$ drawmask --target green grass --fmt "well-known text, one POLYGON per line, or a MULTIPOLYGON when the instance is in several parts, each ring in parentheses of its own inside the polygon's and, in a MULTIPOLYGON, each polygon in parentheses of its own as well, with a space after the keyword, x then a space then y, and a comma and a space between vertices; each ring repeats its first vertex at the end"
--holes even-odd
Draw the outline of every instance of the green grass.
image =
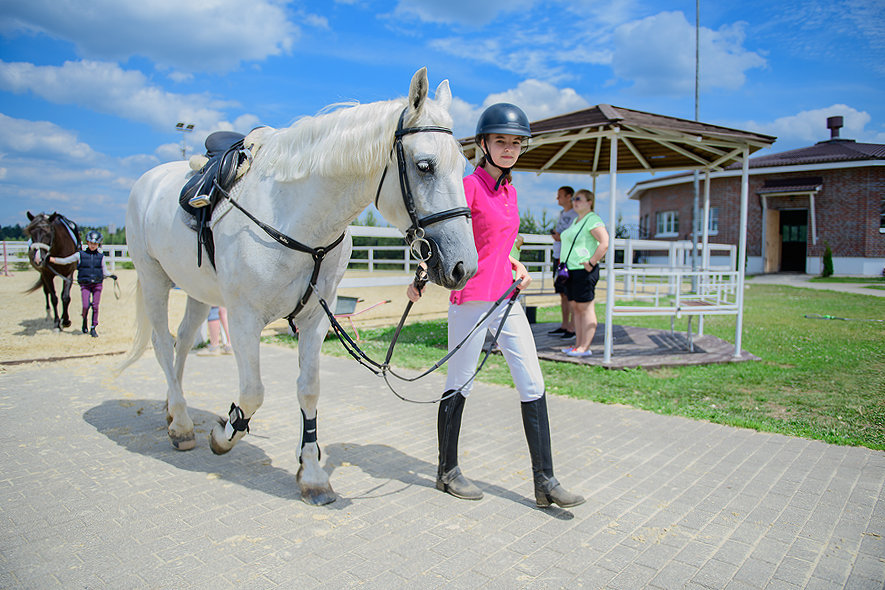
MULTIPOLYGON (((650 411, 829 442, 885 450, 885 322, 806 319, 805 314, 858 319, 885 319, 885 298, 770 285, 750 285, 746 293, 742 347, 763 360, 759 362, 617 371, 582 365, 541 361, 549 392, 603 403, 624 404, 650 411)), ((446 349, 446 324, 443 320, 405 326, 394 356, 396 366, 416 369, 430 367, 446 349)), ((375 359, 383 359, 394 328, 362 329, 363 348, 375 359)), ((708 316, 705 321, 705 333, 734 342, 734 316, 708 316)), ((499 355, 493 355, 478 379, 485 382, 512 385, 506 365, 499 355)), ((642 327, 670 329, 668 317, 618 317, 617 323, 642 327)), ((538 309, 538 322, 558 321, 558 308, 538 309)), ((348 355, 336 341, 326 342, 324 352, 338 356, 348 355)), ((289 337, 276 337, 269 340, 295 346, 289 337)), ((604 306, 597 306, 599 317, 604 318, 604 306)))

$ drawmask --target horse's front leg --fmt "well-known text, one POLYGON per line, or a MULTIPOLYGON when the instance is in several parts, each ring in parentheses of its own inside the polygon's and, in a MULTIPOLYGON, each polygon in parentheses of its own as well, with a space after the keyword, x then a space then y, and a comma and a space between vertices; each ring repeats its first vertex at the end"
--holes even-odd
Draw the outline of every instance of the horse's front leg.
POLYGON ((230 336, 238 368, 240 389, 239 404, 232 403, 226 419, 222 417, 209 434, 210 449, 217 454, 224 454, 231 450, 239 440, 243 438, 249 429, 249 421, 262 404, 264 397, 264 387, 260 377, 260 332, 263 327, 254 319, 259 313, 250 313, 243 309, 236 309, 229 313, 230 336))
POLYGON ((46 288, 44 283, 44 289, 43 289, 45 301, 45 311, 47 320, 51 320, 52 316, 50 304, 50 291, 46 288))
POLYGON ((54 286, 50 283, 51 286, 48 292, 48 297, 51 303, 52 309, 52 313, 54 328, 61 331, 61 322, 60 317, 58 313, 58 305, 59 299, 55 291, 54 286))
POLYGON ((69 307, 71 300, 70 292, 73 284, 73 272, 70 278, 72 280, 64 281, 63 282, 61 297, 62 306, 61 327, 64 328, 70 327, 72 323, 69 316, 69 307))
POLYGON ((302 417, 302 439, 300 453, 300 466, 297 475, 303 502, 314 505, 323 505, 335 501, 337 497, 331 486, 328 474, 320 465, 321 453, 317 438, 317 404, 319 396, 319 367, 321 347, 330 324, 320 310, 316 310, 312 315, 299 322, 299 359, 300 373, 297 381, 298 395, 302 417))

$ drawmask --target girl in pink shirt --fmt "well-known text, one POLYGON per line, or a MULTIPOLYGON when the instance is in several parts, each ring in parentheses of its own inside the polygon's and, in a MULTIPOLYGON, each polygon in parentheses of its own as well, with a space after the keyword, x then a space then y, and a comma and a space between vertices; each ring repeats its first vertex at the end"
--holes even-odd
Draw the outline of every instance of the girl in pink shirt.
MULTIPOLYGON (((478 255, 478 270, 461 291, 452 291, 448 316, 448 340, 450 348, 458 345, 515 280, 520 280, 520 290, 532 281, 524 265, 510 255, 520 224, 516 190, 512 185, 511 173, 531 134, 527 117, 519 107, 504 102, 488 107, 479 118, 476 134, 477 144, 484 154, 473 173, 464 179, 466 199, 471 211, 474 237, 478 255)), ((584 502, 584 497, 565 491, 554 476, 544 382, 530 325, 521 306, 515 304, 505 318, 506 306, 502 306, 485 321, 485 328, 493 334, 503 321, 498 343, 520 395, 523 423, 532 462, 536 502, 540 508, 555 503, 562 507, 572 507, 584 502)), ((479 329, 449 360, 445 395, 439 406, 438 419, 439 462, 436 487, 458 498, 476 500, 482 499, 482 491, 462 474, 458 465, 457 450, 464 404, 472 386, 471 379, 482 351, 485 332, 479 329)), ((422 294, 411 284, 408 291, 409 300, 416 301, 422 294)))

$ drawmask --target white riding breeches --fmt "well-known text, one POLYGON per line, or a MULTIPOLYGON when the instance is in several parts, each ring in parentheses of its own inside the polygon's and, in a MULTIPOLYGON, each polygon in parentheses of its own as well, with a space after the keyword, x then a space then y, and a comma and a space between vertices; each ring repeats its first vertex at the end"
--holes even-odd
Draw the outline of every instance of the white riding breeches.
MULTIPOLYGON (((531 328, 522 307, 517 303, 511 307, 498 339, 498 345, 510 369, 511 375, 523 403, 539 399, 545 392, 545 385, 531 328)), ((487 332, 494 335, 507 308, 507 304, 502 304, 449 360, 446 384, 446 390, 454 390, 467 383, 460 392, 467 398, 472 388, 472 382, 468 382, 475 371, 480 357, 487 332)), ((448 342, 452 345, 459 343, 491 308, 494 302, 472 301, 456 305, 451 303, 448 309, 448 342)))

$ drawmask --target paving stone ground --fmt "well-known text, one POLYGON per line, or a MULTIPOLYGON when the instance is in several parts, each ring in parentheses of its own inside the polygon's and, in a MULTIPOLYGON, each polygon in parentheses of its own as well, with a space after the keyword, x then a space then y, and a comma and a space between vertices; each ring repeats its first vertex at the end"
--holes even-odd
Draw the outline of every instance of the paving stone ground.
MULTIPOLYGON (((462 468, 486 494, 480 502, 459 501, 434 489, 436 406, 404 403, 389 393, 382 381, 349 359, 323 357, 319 426, 323 463, 340 498, 328 507, 310 507, 300 501, 296 480, 300 417, 293 387, 298 363, 294 350, 262 345, 266 403, 252 421, 252 433, 226 456, 213 456, 206 441, 209 428, 234 399, 237 380, 234 357, 191 357, 184 384, 198 430, 198 448, 188 452, 173 451, 165 433, 163 377, 153 356, 148 354, 116 380, 110 377, 115 358, 101 358, 16 366, 0 377, 0 588, 214 588, 588 588, 723 589, 883 588, 885 576, 885 453, 769 434, 554 396, 549 401, 557 476, 569 488, 588 496, 587 504, 568 510, 537 510, 532 498, 530 465, 514 389, 478 383, 466 406, 461 443, 462 468)), ((436 375, 404 389, 413 397, 429 399, 440 392, 442 380, 436 375)))

